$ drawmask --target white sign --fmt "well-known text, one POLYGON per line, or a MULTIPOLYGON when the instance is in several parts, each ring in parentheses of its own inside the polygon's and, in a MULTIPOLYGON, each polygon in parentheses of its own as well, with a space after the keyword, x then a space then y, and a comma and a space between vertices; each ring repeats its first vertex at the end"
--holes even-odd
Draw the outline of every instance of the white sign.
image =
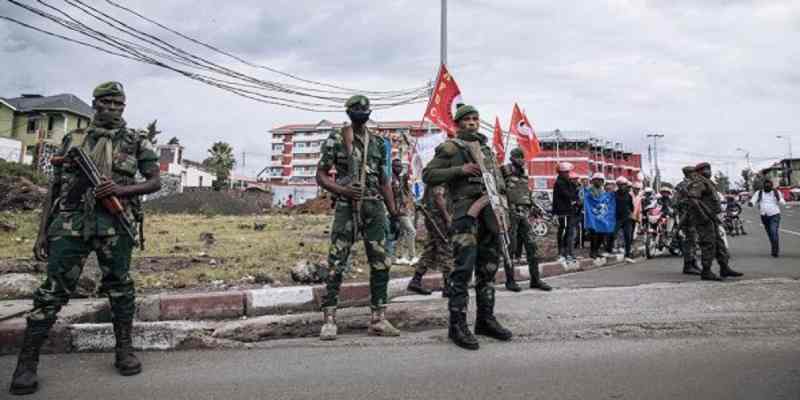
POLYGON ((19 163, 21 161, 22 153, 22 142, 17 140, 6 138, 0 138, 0 159, 11 162, 15 162, 19 163))

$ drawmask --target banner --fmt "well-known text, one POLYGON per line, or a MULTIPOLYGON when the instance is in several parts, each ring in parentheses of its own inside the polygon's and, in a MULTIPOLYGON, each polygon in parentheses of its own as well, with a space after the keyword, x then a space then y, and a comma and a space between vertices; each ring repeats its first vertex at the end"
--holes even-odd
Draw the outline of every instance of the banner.
POLYGON ((503 142, 503 133, 500 124, 499 118, 496 116, 496 121, 494 129, 493 138, 493 148, 496 154, 498 164, 502 165, 505 160, 505 146, 503 142))
POLYGON ((527 116, 520 110, 518 105, 515 103, 512 113, 511 122, 509 130, 517 139, 518 144, 523 150, 526 161, 531 161, 541 150, 538 138, 536 136, 532 125, 528 120, 527 116))
POLYGON ((454 79, 447 69, 445 65, 441 65, 434 89, 423 117, 437 126, 450 137, 454 136, 456 131, 457 126, 453 119, 453 104, 458 102, 460 98, 460 90, 454 79))
POLYGON ((615 228, 616 216, 616 201, 614 192, 604 192, 598 197, 594 197, 589 187, 583 189, 584 207, 584 223, 585 227, 599 233, 613 233, 615 228))

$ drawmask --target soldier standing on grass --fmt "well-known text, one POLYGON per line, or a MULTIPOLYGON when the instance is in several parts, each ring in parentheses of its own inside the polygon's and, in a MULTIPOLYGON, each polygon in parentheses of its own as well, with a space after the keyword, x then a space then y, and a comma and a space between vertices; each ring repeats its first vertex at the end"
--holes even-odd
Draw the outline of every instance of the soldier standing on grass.
POLYGON ((34 250, 35 259, 47 262, 47 279, 34 294, 34 310, 27 315, 27 325, 22 347, 10 389, 12 394, 28 394, 37 391, 37 369, 40 349, 57 317, 59 310, 68 302, 70 295, 75 289, 86 260, 91 252, 95 252, 103 275, 100 292, 106 294, 110 301, 113 326, 116 341, 115 366, 120 374, 126 376, 140 373, 143 367, 133 353, 131 332, 135 309, 134 296, 134 284, 129 274, 132 251, 136 244, 117 219, 105 208, 101 200, 113 196, 119 199, 129 220, 142 221, 140 195, 156 192, 161 186, 157 154, 147 136, 126 127, 122 114, 125 108, 125 92, 119 82, 106 82, 94 89, 92 105, 96 113, 89 127, 72 131, 65 136, 58 157, 61 162, 53 162, 53 174, 34 250), (95 164, 103 181, 93 189, 82 173, 74 157, 73 148, 81 148, 95 164), (138 184, 135 179, 137 171, 146 179, 138 184))
MULTIPOLYGON (((524 167, 525 163, 523 150, 515 147, 510 154, 510 164, 503 166, 501 170, 505 180, 509 207, 511 247, 510 252, 520 245, 524 246, 529 269, 530 281, 530 288, 548 291, 552 289, 549 285, 541 280, 539 270, 537 248, 530 223, 528 219, 533 204, 532 195, 529 185, 529 180, 524 167)), ((506 286, 509 290, 516 291, 521 290, 514 280, 513 273, 513 266, 507 266, 506 271, 507 278, 506 286)))
POLYGON ((729 263, 730 256, 719 231, 719 219, 718 214, 722 211, 716 186, 711 180, 711 166, 706 162, 697 165, 695 170, 698 175, 689 184, 687 189, 689 209, 689 218, 696 222, 696 230, 701 250, 701 257, 702 269, 701 276, 702 280, 719 281, 727 277, 738 277, 744 275, 730 268, 729 263), (720 266, 720 277, 713 273, 711 267, 715 258, 720 266))
POLYGON ((337 334, 336 313, 339 291, 344 275, 350 264, 352 246, 359 239, 363 238, 370 269, 371 317, 367 334, 379 336, 397 336, 401 333, 385 318, 385 311, 388 300, 387 290, 390 266, 385 247, 386 209, 394 221, 400 216, 396 208, 387 169, 389 165, 385 149, 384 139, 371 133, 366 125, 371 112, 368 97, 357 95, 347 99, 345 107, 352 124, 332 133, 322 146, 316 177, 318 184, 335 195, 335 212, 331 233, 331 242, 328 260, 330 272, 326 283, 327 291, 322 303, 324 322, 320 335, 320 340, 334 340, 337 334), (337 171, 335 180, 328 174, 333 167, 337 171))
POLYGON ((423 180, 427 186, 447 184, 453 205, 454 212, 451 230, 455 268, 450 275, 449 288, 449 310, 450 314, 449 337, 458 346, 472 350, 479 350, 479 343, 468 327, 466 317, 468 301, 468 285, 474 271, 476 278, 475 284, 477 311, 475 333, 506 341, 512 339, 512 333, 498 322, 494 316, 495 292, 493 285, 498 266, 500 246, 498 238, 499 232, 497 220, 489 204, 480 166, 470 152, 469 147, 478 146, 484 158, 486 170, 494 175, 499 196, 505 195, 505 185, 491 149, 487 144, 487 138, 478 132, 480 121, 478 110, 468 104, 457 108, 454 119, 458 126, 457 138, 446 141, 437 147, 434 158, 423 170, 423 180))
POLYGON ((431 186, 429 185, 425 187, 420 207, 423 212, 428 237, 425 246, 425 250, 416 265, 415 273, 407 288, 409 291, 424 295, 431 295, 431 291, 423 286, 422 278, 429 268, 437 268, 441 271, 443 279, 442 297, 449 297, 448 289, 449 275, 453 268, 452 249, 449 242, 448 234, 452 221, 447 192, 447 187, 443 185, 431 186))
POLYGON ((689 184, 694 180, 695 174, 695 166, 685 166, 682 170, 685 178, 676 186, 675 193, 675 203, 674 207, 678 218, 679 227, 683 235, 683 245, 682 249, 683 255, 683 273, 690 275, 700 275, 701 271, 697 263, 695 251, 697 234, 695 224, 688 212, 690 208, 688 193, 689 184))

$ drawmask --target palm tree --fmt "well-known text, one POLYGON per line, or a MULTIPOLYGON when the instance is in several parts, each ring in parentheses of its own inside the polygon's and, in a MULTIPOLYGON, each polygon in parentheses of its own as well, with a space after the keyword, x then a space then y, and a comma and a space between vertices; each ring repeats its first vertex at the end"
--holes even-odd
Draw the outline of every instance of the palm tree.
POLYGON ((219 190, 227 186, 231 170, 232 170, 236 162, 233 154, 233 150, 231 146, 224 142, 215 142, 208 151, 210 156, 203 161, 203 164, 213 170, 217 177, 216 181, 214 183, 214 189, 219 190))

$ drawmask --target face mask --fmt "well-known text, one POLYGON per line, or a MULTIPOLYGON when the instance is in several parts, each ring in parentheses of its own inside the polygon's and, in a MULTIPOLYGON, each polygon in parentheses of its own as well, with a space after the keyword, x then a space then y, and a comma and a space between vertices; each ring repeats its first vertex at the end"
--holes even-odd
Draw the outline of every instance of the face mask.
POLYGON ((371 113, 370 109, 366 111, 356 110, 351 110, 347 112, 349 117, 353 124, 362 125, 368 121, 371 113))
POLYGON ((105 111, 97 111, 94 116, 94 124, 100 127, 108 129, 120 127, 124 125, 124 120, 119 112, 105 111))

